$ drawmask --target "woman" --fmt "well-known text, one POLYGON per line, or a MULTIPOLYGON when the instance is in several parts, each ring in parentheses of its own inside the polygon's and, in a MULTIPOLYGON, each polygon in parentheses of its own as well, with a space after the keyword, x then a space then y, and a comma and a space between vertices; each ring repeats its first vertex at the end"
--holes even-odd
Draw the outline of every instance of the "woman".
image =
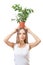
POLYGON ((38 45, 41 41, 31 30, 26 27, 22 28, 17 29, 19 28, 15 29, 15 31, 10 34, 6 37, 5 37, 4 41, 6 44, 14 49, 14 57, 15 65, 29 65, 29 57, 28 59, 29 54, 29 50, 38 45), (17 37, 16 44, 12 42, 9 41, 9 40, 14 33, 16 33, 17 31, 17 37), (33 37, 35 40, 36 41, 32 43, 28 43, 28 33, 30 33, 33 37))

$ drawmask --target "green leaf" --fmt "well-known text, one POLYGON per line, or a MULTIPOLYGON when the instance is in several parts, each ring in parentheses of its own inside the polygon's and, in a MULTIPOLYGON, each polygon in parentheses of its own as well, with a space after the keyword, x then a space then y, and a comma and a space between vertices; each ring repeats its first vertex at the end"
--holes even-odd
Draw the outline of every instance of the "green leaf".
POLYGON ((16 4, 11 7, 16 11, 18 11, 17 18, 17 20, 16 18, 17 23, 21 21, 26 21, 27 19, 30 14, 30 13, 34 12, 33 9, 29 8, 31 9, 24 8, 23 10, 22 7, 19 5, 21 4, 16 4))

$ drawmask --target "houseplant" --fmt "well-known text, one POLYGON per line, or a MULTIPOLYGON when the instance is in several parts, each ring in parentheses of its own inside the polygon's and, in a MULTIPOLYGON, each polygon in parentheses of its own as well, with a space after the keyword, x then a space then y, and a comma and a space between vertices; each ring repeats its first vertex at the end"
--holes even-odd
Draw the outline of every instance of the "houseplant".
POLYGON ((25 23, 27 19, 30 14, 30 13, 34 12, 33 9, 29 9, 25 8, 24 9, 19 5, 21 4, 16 4, 11 7, 15 10, 13 11, 18 11, 18 13, 16 18, 17 24, 19 21, 20 28, 24 28, 25 24, 25 23))

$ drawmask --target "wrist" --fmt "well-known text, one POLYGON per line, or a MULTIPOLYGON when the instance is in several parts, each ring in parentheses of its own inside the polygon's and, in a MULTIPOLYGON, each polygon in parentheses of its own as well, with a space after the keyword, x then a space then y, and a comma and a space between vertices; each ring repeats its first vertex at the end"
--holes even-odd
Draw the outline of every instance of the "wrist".
POLYGON ((27 29, 28 33, 32 34, 31 33, 33 32, 29 29, 27 29))
POLYGON ((30 30, 30 34, 33 34, 32 30, 31 32, 30 30))
POLYGON ((11 32, 10 35, 13 35, 14 33, 15 32, 11 32))

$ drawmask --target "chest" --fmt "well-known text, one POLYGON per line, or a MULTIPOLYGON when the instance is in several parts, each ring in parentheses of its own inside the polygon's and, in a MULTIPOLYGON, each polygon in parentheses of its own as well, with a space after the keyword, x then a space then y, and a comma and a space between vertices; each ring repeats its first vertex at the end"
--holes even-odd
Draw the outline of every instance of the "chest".
POLYGON ((15 46, 14 50, 14 54, 17 55, 21 55, 25 56, 29 53, 29 49, 28 46, 23 47, 25 48, 20 48, 17 46, 15 46))

